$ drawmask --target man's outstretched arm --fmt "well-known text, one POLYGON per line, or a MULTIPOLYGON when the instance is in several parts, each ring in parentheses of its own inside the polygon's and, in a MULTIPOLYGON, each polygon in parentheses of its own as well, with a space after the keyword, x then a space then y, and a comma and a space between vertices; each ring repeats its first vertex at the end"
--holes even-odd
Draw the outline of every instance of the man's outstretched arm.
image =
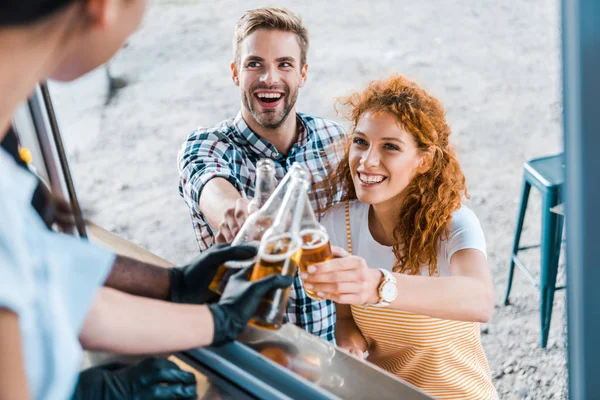
POLYGON ((200 195, 199 204, 199 208, 209 224, 215 228, 219 228, 225 217, 225 212, 229 209, 235 208, 237 199, 242 199, 242 195, 238 191, 231 182, 224 178, 216 177, 207 182, 200 195))
POLYGON ((133 295, 182 303, 201 304, 215 300, 215 296, 208 288, 219 266, 228 261, 244 260, 256 255, 256 249, 246 246, 231 246, 222 244, 213 246, 188 265, 178 267, 166 268, 122 256, 117 256, 111 272, 106 282, 105 286, 133 295))
POLYGON ((170 290, 169 268, 161 267, 123 256, 118 255, 108 278, 104 285, 117 290, 134 295, 164 300, 168 299, 170 290))

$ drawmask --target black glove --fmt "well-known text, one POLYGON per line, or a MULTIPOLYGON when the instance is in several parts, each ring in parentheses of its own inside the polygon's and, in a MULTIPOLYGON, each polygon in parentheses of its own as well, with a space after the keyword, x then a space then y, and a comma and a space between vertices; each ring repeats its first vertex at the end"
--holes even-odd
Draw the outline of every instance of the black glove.
POLYGON ((137 364, 131 366, 121 363, 114 363, 102 366, 90 368, 81 372, 72 400, 101 400, 182 399, 197 399, 196 382, 193 374, 182 370, 174 363, 165 359, 156 357, 143 360, 137 364))
POLYGON ((292 276, 272 275, 254 282, 250 282, 247 278, 248 274, 253 267, 248 267, 243 269, 231 277, 218 304, 212 304, 208 306, 213 315, 214 323, 214 332, 213 345, 218 345, 235 340, 245 327, 247 323, 259 305, 261 297, 266 294, 269 290, 288 287, 292 284, 293 280, 292 276))
POLYGON ((227 244, 217 244, 204 252, 197 260, 183 267, 177 267, 169 269, 170 287, 169 300, 173 302, 181 303, 202 304, 215 301, 220 297, 208 289, 209 286, 216 273, 219 266, 228 261, 241 261, 253 257, 257 251, 253 246, 231 246, 227 244))

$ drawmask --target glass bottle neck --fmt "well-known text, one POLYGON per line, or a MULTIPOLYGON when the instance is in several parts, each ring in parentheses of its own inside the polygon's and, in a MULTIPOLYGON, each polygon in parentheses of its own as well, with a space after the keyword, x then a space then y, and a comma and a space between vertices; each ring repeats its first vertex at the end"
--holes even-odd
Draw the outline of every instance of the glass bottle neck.
POLYGON ((258 209, 262 208, 267 202, 273 192, 274 192, 276 184, 274 173, 274 171, 261 171, 257 173, 255 188, 255 193, 253 201, 258 209))
POLYGON ((305 202, 305 193, 308 189, 310 183, 306 180, 301 178, 294 178, 291 181, 286 191, 280 208, 275 219, 273 226, 276 230, 283 230, 297 233, 299 231, 305 202))

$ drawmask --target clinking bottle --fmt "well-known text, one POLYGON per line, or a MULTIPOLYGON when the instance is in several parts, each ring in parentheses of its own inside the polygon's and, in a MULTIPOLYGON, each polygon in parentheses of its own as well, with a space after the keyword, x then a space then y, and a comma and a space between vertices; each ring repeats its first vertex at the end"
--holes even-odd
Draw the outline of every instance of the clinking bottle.
MULTIPOLYGON (((266 231, 261 241, 257 258, 250 280, 254 281, 275 274, 295 276, 302 254, 302 240, 300 236, 300 229, 302 216, 305 203, 305 195, 309 187, 308 177, 306 171, 300 169, 291 179, 280 207, 272 226, 266 231)), ((271 290, 262 297, 259 306, 248 323, 255 326, 268 329, 279 329, 282 325, 285 310, 289 296, 289 288, 271 290)))
MULTIPOLYGON (((309 266, 318 263, 333 259, 329 237, 327 232, 324 226, 320 224, 314 214, 308 195, 305 193, 303 194, 304 202, 303 215, 300 228, 300 236, 302 240, 302 255, 299 266, 301 272, 306 273, 309 266)), ((305 289, 308 296, 316 300, 323 300, 318 297, 317 293, 311 290, 305 289)))
MULTIPOLYGON (((255 186, 255 195, 248 205, 248 211, 259 210, 249 215, 230 245, 249 245, 258 248, 262 237, 265 231, 271 225, 272 219, 268 212, 264 207, 276 187, 275 168, 274 162, 269 159, 260 159, 257 164, 255 186)), ((222 294, 225 287, 231 275, 232 275, 240 269, 254 264, 255 256, 249 259, 241 261, 229 261, 220 266, 209 286, 209 289, 218 294, 222 294)))
MULTIPOLYGON (((249 204, 249 211, 257 210, 249 215, 230 245, 249 245, 258 248, 265 232, 272 224, 283 200, 287 188, 292 177, 307 172, 298 164, 293 164, 278 186, 275 177, 275 166, 273 161, 269 159, 261 159, 257 165, 255 195, 249 204)), ((247 260, 226 262, 219 267, 208 289, 218 294, 222 294, 230 277, 242 268, 253 265, 256 260, 256 256, 247 260)))

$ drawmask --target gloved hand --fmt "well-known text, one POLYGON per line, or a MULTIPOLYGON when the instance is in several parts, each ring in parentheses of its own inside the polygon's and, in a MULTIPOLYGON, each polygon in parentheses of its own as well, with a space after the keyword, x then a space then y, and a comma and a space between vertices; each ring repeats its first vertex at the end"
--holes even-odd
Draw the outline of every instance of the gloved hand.
POLYGON ((247 323, 259 305, 261 297, 270 290, 279 288, 283 289, 291 285, 293 281, 293 276, 272 275, 253 282, 248 281, 247 277, 253 266, 242 269, 231 277, 222 295, 218 304, 211 304, 208 306, 213 315, 214 323, 214 332, 213 345, 218 345, 235 340, 245 327, 247 323))
POLYGON ((154 399, 158 400, 171 399, 197 399, 196 382, 193 374, 182 370, 174 363, 165 359, 153 357, 144 360, 137 364, 129 366, 122 363, 114 363, 102 366, 90 368, 81 372, 72 400, 129 400, 154 399))
POLYGON ((217 244, 204 252, 197 260, 183 267, 177 267, 169 269, 170 287, 169 300, 173 302, 181 303, 202 304, 215 301, 220 297, 208 289, 208 287, 215 275, 219 266, 228 261, 238 261, 245 260, 254 256, 257 250, 251 246, 230 246, 227 244, 217 244))

